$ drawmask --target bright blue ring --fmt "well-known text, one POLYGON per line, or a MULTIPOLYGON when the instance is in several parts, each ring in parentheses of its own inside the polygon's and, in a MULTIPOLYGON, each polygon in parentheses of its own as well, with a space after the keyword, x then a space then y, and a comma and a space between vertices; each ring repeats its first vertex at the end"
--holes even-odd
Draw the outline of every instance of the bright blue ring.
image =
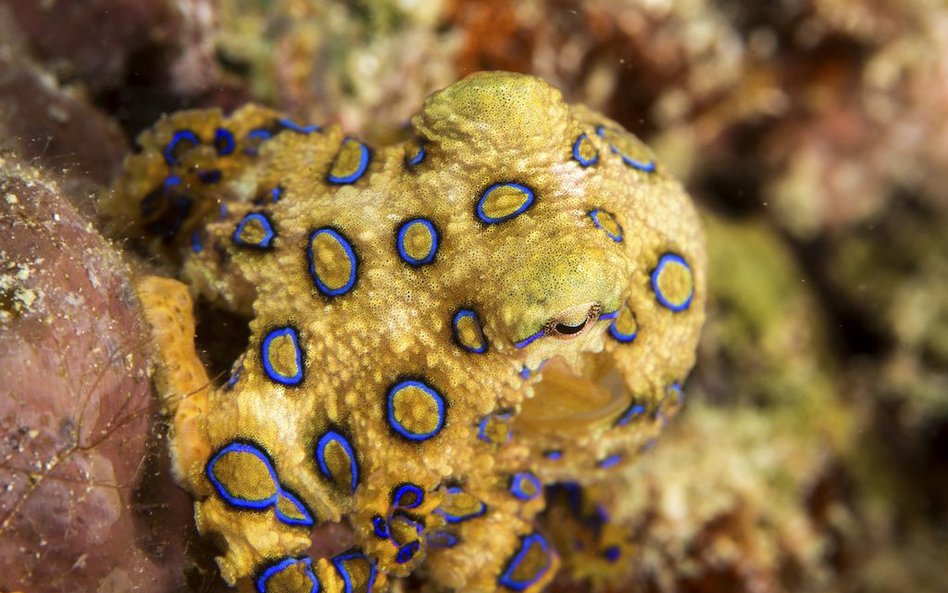
POLYGON ((598 162, 599 158, 598 150, 595 155, 589 159, 584 159, 581 155, 580 150, 580 146, 583 140, 587 138, 587 134, 583 133, 575 140, 572 150, 573 157, 581 166, 586 167, 593 165, 598 162))
POLYGON ((621 153, 613 147, 614 151, 620 154, 621 157, 624 163, 632 168, 648 173, 653 173, 656 169, 656 165, 654 161, 645 162, 634 159, 623 153, 621 153))
POLYGON ((451 533, 444 531, 439 531, 429 536, 428 541, 430 546, 441 548, 450 548, 455 546, 459 541, 458 537, 451 533))
POLYGON ((487 424, 492 417, 489 415, 482 418, 479 423, 478 428, 478 439, 479 439, 485 442, 492 443, 491 439, 487 436, 486 432, 487 424))
POLYGON ((266 373, 270 379, 278 383, 289 386, 294 386, 300 384, 303 379, 303 361, 302 350, 299 343, 299 337, 295 328, 291 327, 284 327, 272 331, 267 334, 261 346, 261 356, 263 365, 266 373), (290 336, 294 347, 297 371, 293 376, 286 376, 281 374, 272 367, 269 358, 269 350, 272 340, 285 336, 290 336))
POLYGON ((526 501, 532 500, 538 497, 542 490, 542 485, 536 476, 529 472, 518 472, 512 476, 510 487, 510 492, 518 499, 526 501), (524 489, 524 482, 529 482, 534 488, 535 492, 531 494, 524 489))
POLYGON ((327 227, 323 227, 311 233, 307 249, 310 271, 318 289, 321 293, 327 296, 338 296, 347 293, 354 285, 356 280, 357 266, 357 261, 355 253, 350 243, 343 235, 331 228, 327 227), (313 242, 316 236, 324 233, 328 234, 333 238, 341 245, 349 260, 350 267, 349 278, 345 285, 337 289, 331 289, 322 282, 316 271, 312 248, 313 242))
POLYGON ((660 304, 674 312, 680 312, 688 309, 693 299, 694 293, 694 285, 686 300, 682 303, 677 305, 667 300, 660 290, 659 282, 659 278, 665 266, 671 262, 675 262, 685 267, 690 273, 690 265, 681 256, 671 253, 667 253, 662 255, 656 267, 651 274, 651 283, 653 291, 660 304))
POLYGON ((529 378, 531 376, 532 372, 529 368, 525 366, 521 370, 519 374, 520 378, 525 380, 529 378))
POLYGON ((397 433, 408 440, 420 442, 427 440, 438 434, 443 427, 445 419, 445 404, 442 396, 430 386, 417 380, 406 380, 396 384, 389 389, 387 397, 387 419, 390 426, 397 433), (427 433, 415 433, 410 431, 395 420, 394 397, 398 391, 406 387, 414 387, 420 389, 435 401, 438 411, 438 423, 436 427, 427 433))
POLYGON ((280 488, 276 472, 267 456, 257 447, 242 442, 232 442, 218 450, 209 461, 206 468, 206 475, 219 495, 227 502, 235 507, 244 509, 263 510, 268 508, 276 502, 280 493, 280 488), (252 454, 263 462, 274 484, 275 493, 266 499, 256 500, 248 500, 235 497, 227 491, 226 487, 219 480, 214 473, 214 467, 220 458, 226 454, 231 452, 252 454))
POLYGON ((228 130, 224 128, 216 128, 214 143, 218 156, 226 156, 232 154, 236 146, 236 143, 233 134, 228 130))
POLYGON ((376 536, 380 539, 385 540, 389 538, 390 532, 387 524, 384 518, 376 514, 372 519, 373 530, 376 536))
POLYGON ((608 329, 609 334, 617 341, 623 343, 630 343, 634 341, 637 336, 638 328, 630 334, 621 332, 617 327, 614 320, 610 325, 608 329))
POLYGON ((488 344, 481 325, 478 314, 474 310, 466 309, 460 309, 454 316, 452 322, 452 330, 456 343, 463 349, 471 353, 476 353, 480 354, 486 352, 488 348, 488 344), (479 330, 482 344, 480 348, 471 348, 462 343, 459 336, 458 324, 464 317, 472 317, 479 330))
MULTIPOLYGON (((613 153, 620 155, 624 163, 630 167, 645 172, 650 173, 656 171, 656 165, 655 161, 651 161, 645 162, 634 159, 622 152, 610 142, 610 148, 613 153)), ((597 135, 605 139, 605 130, 604 126, 600 125, 596 128, 597 135)))
POLYGON ((546 459, 553 460, 558 460, 562 458, 563 454, 562 450, 546 450, 543 454, 546 459))
POLYGON ((277 186, 272 189, 270 193, 271 193, 271 198, 274 203, 278 202, 281 198, 284 191, 282 187, 277 186))
POLYGON ((406 161, 406 165, 410 167, 414 167, 418 165, 422 162, 426 156, 426 151, 424 145, 419 145, 417 152, 410 158, 406 161))
POLYGON ((623 233, 621 225, 616 224, 619 228, 619 235, 614 235, 602 226, 598 218, 600 213, 605 212, 599 209, 595 209, 589 212, 589 215, 595 226, 601 230, 611 239, 615 242, 622 242, 623 238, 623 233))
POLYGON ((311 526, 315 523, 312 515, 302 502, 293 494, 284 489, 280 488, 279 494, 286 499, 299 511, 303 518, 290 517, 282 512, 279 507, 279 498, 274 504, 274 510, 278 519, 285 524, 292 526, 311 526))
POLYGON ((350 575, 344 564, 345 561, 355 559, 364 560, 368 563, 370 568, 369 579, 366 590, 371 592, 373 588, 376 575, 376 567, 363 553, 356 551, 342 553, 330 559, 340 577, 343 581, 345 586, 344 593, 353 593, 353 587, 350 575))
POLYGON ((392 496, 392 505, 399 508, 408 509, 414 509, 421 505, 424 500, 424 490, 420 487, 411 483, 405 483, 399 485, 392 496), (410 494, 415 494, 415 500, 409 504, 403 504, 401 499, 410 494))
POLYGON ((396 555, 396 563, 403 564, 409 561, 413 558, 420 548, 420 543, 417 539, 401 547, 400 547, 396 555))
POLYGON ((535 195, 533 190, 522 184, 516 183, 499 183, 491 186, 483 193, 476 207, 476 214, 482 221, 488 224, 496 224, 501 223, 516 217, 531 207, 535 200, 535 195), (527 194, 527 199, 516 211, 501 217, 496 218, 486 215, 483 210, 483 204, 492 192, 503 187, 512 187, 522 191, 527 194))
MULTIPOLYGON (((503 413, 496 413, 485 416, 479 421, 478 428, 478 438, 483 441, 490 443, 494 442, 486 435, 487 423, 493 418, 497 418, 501 420, 508 420, 512 414, 505 412, 503 413)), ((511 432, 508 430, 506 442, 509 442, 511 438, 511 432)))
POLYGON ((269 249, 274 238, 275 234, 272 224, 265 214, 257 212, 252 212, 244 216, 237 226, 232 236, 234 243, 239 246, 256 249, 269 249), (257 243, 249 243, 240 238, 245 226, 252 220, 259 222, 264 229, 264 237, 257 243))
POLYGON ((607 548, 603 551, 603 557, 607 559, 611 563, 615 563, 621 556, 621 550, 618 546, 614 545, 607 548))
POLYGON ((244 149, 244 153, 251 156, 256 156, 258 153, 260 145, 272 137, 272 133, 266 128, 259 128, 249 131, 245 139, 257 141, 254 145, 248 146, 244 149))
POLYGON ((617 454, 614 454, 602 459, 597 462, 597 467, 601 469, 606 469, 610 468, 614 466, 621 461, 621 455, 617 454))
POLYGON ((625 426, 635 418, 645 413, 646 409, 642 404, 632 403, 627 409, 618 419, 615 424, 617 426, 625 426))
POLYGON ((550 559, 549 544, 538 532, 522 537, 520 548, 515 556, 509 563, 503 574, 499 578, 499 583, 503 586, 507 587, 515 591, 524 591, 537 582, 547 573, 550 567, 550 559), (541 568, 530 578, 526 580, 515 580, 513 576, 520 564, 534 545, 539 545, 547 556, 547 563, 541 568))
POLYGON ((605 320, 612 320, 618 317, 620 310, 618 309, 608 313, 604 313, 600 315, 599 319, 600 321, 605 320))
POLYGON ((278 125, 286 129, 299 133, 307 135, 315 131, 321 131, 321 127, 315 124, 312 124, 304 126, 296 123, 288 118, 283 118, 278 121, 278 125))
MULTIPOLYGON (((474 512, 464 515, 454 515, 447 512, 440 508, 435 509, 435 513, 443 517, 447 523, 452 524, 460 523, 468 520, 482 516, 487 512, 487 505, 478 499, 480 507, 474 512)), ((455 486, 446 488, 446 492, 450 494, 454 494, 463 492, 462 488, 455 486)))
POLYGON ((325 457, 325 450, 330 442, 336 442, 343 448, 350 460, 351 492, 354 493, 358 485, 359 477, 358 465, 353 448, 345 436, 333 430, 329 430, 318 440, 316 450, 316 457, 319 468, 322 474, 329 479, 334 479, 325 457))
POLYGON ((423 218, 416 218, 406 222, 401 226, 397 235, 396 245, 401 258, 412 266, 418 267, 429 264, 433 262, 439 245, 439 236, 437 230, 432 222, 423 218), (421 224, 427 229, 431 237, 431 244, 430 251, 422 259, 417 259, 409 255, 404 247, 404 239, 410 226, 415 224, 421 224))
POLYGON ((192 147, 200 144, 201 142, 197 135, 193 131, 186 129, 175 131, 172 138, 165 147, 163 151, 164 158, 168 166, 172 167, 178 164, 177 158, 175 157, 174 152, 180 142, 185 141, 192 143, 192 147))
POLYGON ((312 571, 312 561, 309 557, 294 558, 290 557, 266 568, 258 577, 256 581, 256 586, 258 593, 266 593, 266 583, 271 577, 292 565, 301 562, 305 564, 307 573, 311 580, 312 586, 309 593, 317 593, 320 588, 320 584, 316 576, 312 571))
MULTIPOLYGON (((367 146, 362 142, 355 140, 359 145, 360 149, 360 161, 356 171, 346 176, 339 177, 331 174, 327 174, 327 180, 331 183, 339 185, 351 184, 359 180, 365 172, 369 164, 371 155, 367 146)), ((347 138, 342 142, 344 143, 351 138, 347 138)), ((333 165, 336 164, 334 160, 333 165)))
POLYGON ((545 335, 545 331, 541 329, 541 330, 525 339, 521 341, 514 344, 516 348, 520 349, 525 347, 534 341, 544 336, 545 335))

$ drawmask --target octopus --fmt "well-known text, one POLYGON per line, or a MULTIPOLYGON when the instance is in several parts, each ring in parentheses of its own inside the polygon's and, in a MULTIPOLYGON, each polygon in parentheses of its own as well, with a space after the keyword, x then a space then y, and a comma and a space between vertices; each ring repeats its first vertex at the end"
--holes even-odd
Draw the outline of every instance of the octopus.
POLYGON ((653 442, 682 404, 682 383, 691 367, 704 315, 706 258, 699 216, 685 191, 643 143, 616 123, 582 105, 569 105, 555 88, 533 76, 491 71, 473 75, 430 96, 397 143, 374 147, 336 126, 306 125, 268 108, 248 104, 228 116, 215 109, 174 112, 143 133, 102 207, 127 235, 145 239, 145 248, 176 263, 180 280, 142 274, 136 288, 155 340, 155 385, 167 416, 174 476, 194 496, 196 528, 219 544, 222 580, 246 593, 381 592, 411 574, 434 590, 539 592, 558 574, 600 585, 620 582, 631 529, 622 511, 627 469, 653 442), (249 343, 228 374, 212 378, 195 348, 195 297, 249 319, 249 343), (310 554, 315 533, 327 525, 345 526, 346 548, 310 554))

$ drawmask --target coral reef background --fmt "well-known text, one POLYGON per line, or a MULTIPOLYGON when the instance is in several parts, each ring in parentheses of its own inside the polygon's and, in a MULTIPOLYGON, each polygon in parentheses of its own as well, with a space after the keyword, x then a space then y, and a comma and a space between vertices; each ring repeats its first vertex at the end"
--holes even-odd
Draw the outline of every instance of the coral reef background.
MULTIPOLYGON (((629 493, 637 537, 631 590, 647 592, 943 591, 948 580, 948 135, 948 8, 939 0, 744 0, 271 0, 101 0, 90 2, 0 0, 0 591, 223 591, 208 550, 191 528, 190 503, 165 474, 160 424, 152 413, 143 328, 130 296, 128 258, 98 233, 94 196, 108 185, 137 133, 164 113, 193 106, 235 107, 248 100, 263 102, 310 121, 337 121, 377 142, 392 138, 426 95, 477 69, 504 69, 538 74, 563 90, 567 98, 600 109, 646 140, 682 179, 705 213, 711 251, 709 318, 683 412, 638 470, 641 487, 629 493)), ((555 591, 586 591, 583 584, 557 582, 555 591)))

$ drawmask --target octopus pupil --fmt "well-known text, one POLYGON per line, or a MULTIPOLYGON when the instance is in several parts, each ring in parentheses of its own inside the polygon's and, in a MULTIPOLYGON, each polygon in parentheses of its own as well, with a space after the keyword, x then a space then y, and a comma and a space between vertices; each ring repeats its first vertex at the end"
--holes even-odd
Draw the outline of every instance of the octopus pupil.
POLYGON ((573 326, 560 323, 555 325, 554 330, 558 333, 566 335, 570 335, 575 334, 581 331, 585 326, 588 320, 588 319, 581 323, 573 326))

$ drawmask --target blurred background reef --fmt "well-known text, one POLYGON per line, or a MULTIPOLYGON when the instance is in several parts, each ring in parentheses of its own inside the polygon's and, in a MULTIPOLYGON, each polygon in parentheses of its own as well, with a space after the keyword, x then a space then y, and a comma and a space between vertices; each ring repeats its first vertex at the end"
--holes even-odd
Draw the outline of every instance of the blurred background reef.
MULTIPOLYGON (((639 509, 631 590, 650 593, 941 592, 948 586, 948 62, 948 9, 942 0, 287 0, 0 0, 0 591, 222 591, 208 545, 193 534, 189 499, 170 482, 151 399, 145 334, 128 285, 127 257, 96 231, 95 194, 108 185, 137 133, 165 113, 184 108, 262 102, 312 122, 336 121, 374 141, 390 139, 429 93, 477 70, 502 69, 536 74, 644 138, 685 183, 705 215, 711 254, 709 319, 687 390, 688 406, 637 470, 641 487, 628 494, 639 509)), ((583 591, 584 586, 562 581, 554 591, 583 591)), ((207 313, 225 336, 230 321, 207 313)))

